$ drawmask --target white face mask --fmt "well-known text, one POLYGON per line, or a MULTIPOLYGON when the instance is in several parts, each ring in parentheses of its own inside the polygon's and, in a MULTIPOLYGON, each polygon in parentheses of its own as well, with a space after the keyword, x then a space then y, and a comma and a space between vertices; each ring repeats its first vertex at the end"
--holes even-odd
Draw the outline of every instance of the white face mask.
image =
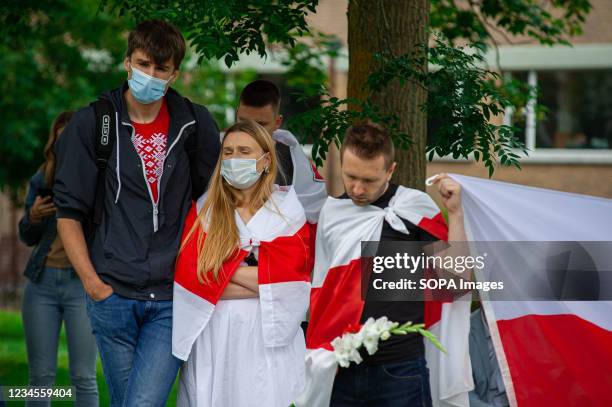
POLYGON ((256 166, 258 161, 265 156, 266 152, 258 159, 252 159, 234 158, 222 160, 221 167, 221 174, 228 183, 235 188, 240 189, 247 189, 256 183, 263 172, 257 172, 256 166))

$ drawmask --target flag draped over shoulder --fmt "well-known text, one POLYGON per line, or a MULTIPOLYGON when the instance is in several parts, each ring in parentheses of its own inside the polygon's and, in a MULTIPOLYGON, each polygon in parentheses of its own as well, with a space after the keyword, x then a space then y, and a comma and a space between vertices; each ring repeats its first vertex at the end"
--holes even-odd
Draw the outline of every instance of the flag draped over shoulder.
MULTIPOLYGON (((597 406, 612 405, 612 302, 608 301, 482 301, 511 406, 597 406)), ((462 197, 468 240, 475 241, 536 241, 541 242, 564 241, 612 241, 612 200, 492 181, 453 174, 448 174, 462 185, 462 197)), ((612 291, 612 286, 603 278, 601 290, 612 291)))
MULTIPOLYGON (((258 247, 258 270, 259 292, 265 347, 286 346, 295 336, 308 308, 311 270, 310 230, 302 207, 292 187, 280 187, 274 192, 269 200, 251 219, 245 227, 240 228, 240 248, 234 256, 226 261, 216 281, 210 273, 209 282, 199 283, 197 276, 198 236, 205 233, 200 225, 178 256, 174 283, 172 352, 178 358, 186 361, 196 339, 208 323, 221 296, 232 276, 253 247, 258 247)), ((193 205, 186 219, 183 240, 191 229, 205 200, 204 195, 193 205)))
MULTIPOLYGON (((382 209, 371 205, 355 206, 350 199, 328 198, 321 211, 317 232, 315 264, 311 297, 310 321, 307 333, 306 389, 296 402, 296 406, 321 407, 329 405, 337 365, 330 342, 351 327, 359 326, 364 304, 361 294, 361 241, 379 241, 384 220, 401 233, 408 233, 401 219, 407 220, 442 240, 447 240, 447 227, 438 208, 427 194, 400 186, 386 209, 382 209)), ((425 323, 438 337, 449 353, 440 357, 438 349, 426 347, 426 355, 431 373, 432 395, 436 405, 468 405, 467 392, 473 387, 469 359, 468 343, 469 327, 469 300, 445 303, 428 301, 425 306, 425 323)))
MULTIPOLYGON (((307 221, 311 224, 316 224, 319 216, 319 213, 327 197, 326 186, 323 179, 309 160, 295 136, 290 132, 283 129, 275 130, 272 136, 274 140, 289 146, 294 170, 292 184, 300 202, 304 208, 307 221)), ((312 237, 314 241, 314 233, 312 237)))
POLYGON ((289 146, 293 167, 293 178, 292 183, 298 198, 304 209, 310 232, 310 245, 312 252, 312 260, 314 261, 315 242, 317 225, 320 211, 327 197, 326 183, 304 152, 297 138, 289 131, 282 129, 275 130, 272 136, 275 141, 289 146))

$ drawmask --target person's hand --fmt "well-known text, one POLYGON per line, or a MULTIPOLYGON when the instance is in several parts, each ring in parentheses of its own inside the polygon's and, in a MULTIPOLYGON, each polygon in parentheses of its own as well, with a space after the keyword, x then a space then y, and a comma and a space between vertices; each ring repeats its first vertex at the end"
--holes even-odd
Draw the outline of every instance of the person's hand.
POLYGON ((93 300, 97 302, 102 301, 107 298, 111 296, 114 292, 111 286, 105 283, 97 277, 97 282, 88 284, 84 287, 86 292, 93 300))
POLYGON ((462 214, 461 197, 461 185, 451 178, 446 174, 441 174, 433 180, 433 184, 437 184, 439 193, 441 197, 443 205, 444 205, 448 212, 449 216, 460 214, 462 214))
POLYGON ((29 219, 32 224, 37 224, 41 222, 45 217, 52 215, 56 212, 56 208, 54 205, 50 196, 44 197, 36 196, 35 200, 29 212, 29 219))

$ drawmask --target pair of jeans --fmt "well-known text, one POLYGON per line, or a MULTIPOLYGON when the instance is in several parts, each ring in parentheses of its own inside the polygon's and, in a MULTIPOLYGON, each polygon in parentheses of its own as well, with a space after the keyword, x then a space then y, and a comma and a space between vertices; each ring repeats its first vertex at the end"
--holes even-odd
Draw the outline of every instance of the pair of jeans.
MULTIPOLYGON (((80 280, 72 268, 61 269, 44 268, 36 282, 27 281, 23 296, 22 311, 28 358, 29 386, 53 386, 55 382, 60 330, 63 321, 65 327, 69 360, 69 370, 71 382, 75 389, 75 406, 92 407, 98 406, 98 391, 96 379, 96 346, 87 316, 84 290, 80 280)), ((27 402, 25 406, 47 406, 51 403, 47 402, 27 402)))
POLYGON ((376 407, 432 407, 429 379, 429 374, 425 359, 421 357, 397 362, 377 365, 356 364, 352 363, 348 368, 340 368, 335 378, 333 388, 330 407, 355 407, 359 406, 376 407))
POLYGON ((148 407, 165 406, 169 394, 182 362, 172 355, 172 301, 145 301, 126 298, 114 293, 111 296, 100 301, 95 301, 87 296, 87 309, 98 347, 111 399, 111 407, 133 407, 144 406, 148 407))

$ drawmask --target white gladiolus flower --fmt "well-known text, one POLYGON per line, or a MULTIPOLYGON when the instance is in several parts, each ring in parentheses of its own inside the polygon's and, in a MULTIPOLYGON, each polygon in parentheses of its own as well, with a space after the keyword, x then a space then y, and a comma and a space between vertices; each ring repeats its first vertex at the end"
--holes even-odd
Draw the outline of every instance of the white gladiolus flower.
POLYGON ((350 353, 349 344, 346 339, 346 335, 341 336, 343 337, 338 337, 334 339, 331 343, 334 349, 334 354, 337 361, 340 366, 344 367, 348 367, 350 363, 349 356, 350 358, 350 353))
POLYGON ((361 347, 362 345, 363 340, 364 336, 363 330, 360 330, 359 332, 351 334, 351 344, 353 348, 357 349, 361 347))
POLYGON ((377 319, 374 324, 376 328, 376 329, 379 333, 379 335, 386 331, 388 332, 389 331, 397 326, 398 324, 394 322, 388 321, 387 317, 382 317, 377 319))
POLYGON ((354 334, 350 333, 346 333, 340 337, 335 338, 331 343, 334 349, 334 354, 339 365, 343 367, 349 367, 350 362, 361 363, 362 359, 358 349, 362 346, 362 337, 361 333, 354 334))
POLYGON ((360 332, 364 333, 363 334, 363 343, 369 355, 373 355, 378 349, 379 333, 373 318, 369 318, 362 327, 360 332))
POLYGON ((362 361, 363 360, 360 353, 358 349, 353 349, 349 357, 349 361, 354 362, 359 365, 362 361))
POLYGON ((372 355, 377 352, 378 348, 378 337, 374 336, 369 336, 364 339, 363 344, 365 347, 369 355, 372 355))
POLYGON ((370 356, 377 352, 379 340, 386 340, 390 338, 391 334, 391 330, 397 327, 398 323, 389 321, 385 316, 376 319, 370 317, 357 333, 346 333, 341 336, 336 338, 331 342, 336 360, 341 367, 348 367, 350 362, 361 363, 362 359, 359 349, 364 346, 370 356))

